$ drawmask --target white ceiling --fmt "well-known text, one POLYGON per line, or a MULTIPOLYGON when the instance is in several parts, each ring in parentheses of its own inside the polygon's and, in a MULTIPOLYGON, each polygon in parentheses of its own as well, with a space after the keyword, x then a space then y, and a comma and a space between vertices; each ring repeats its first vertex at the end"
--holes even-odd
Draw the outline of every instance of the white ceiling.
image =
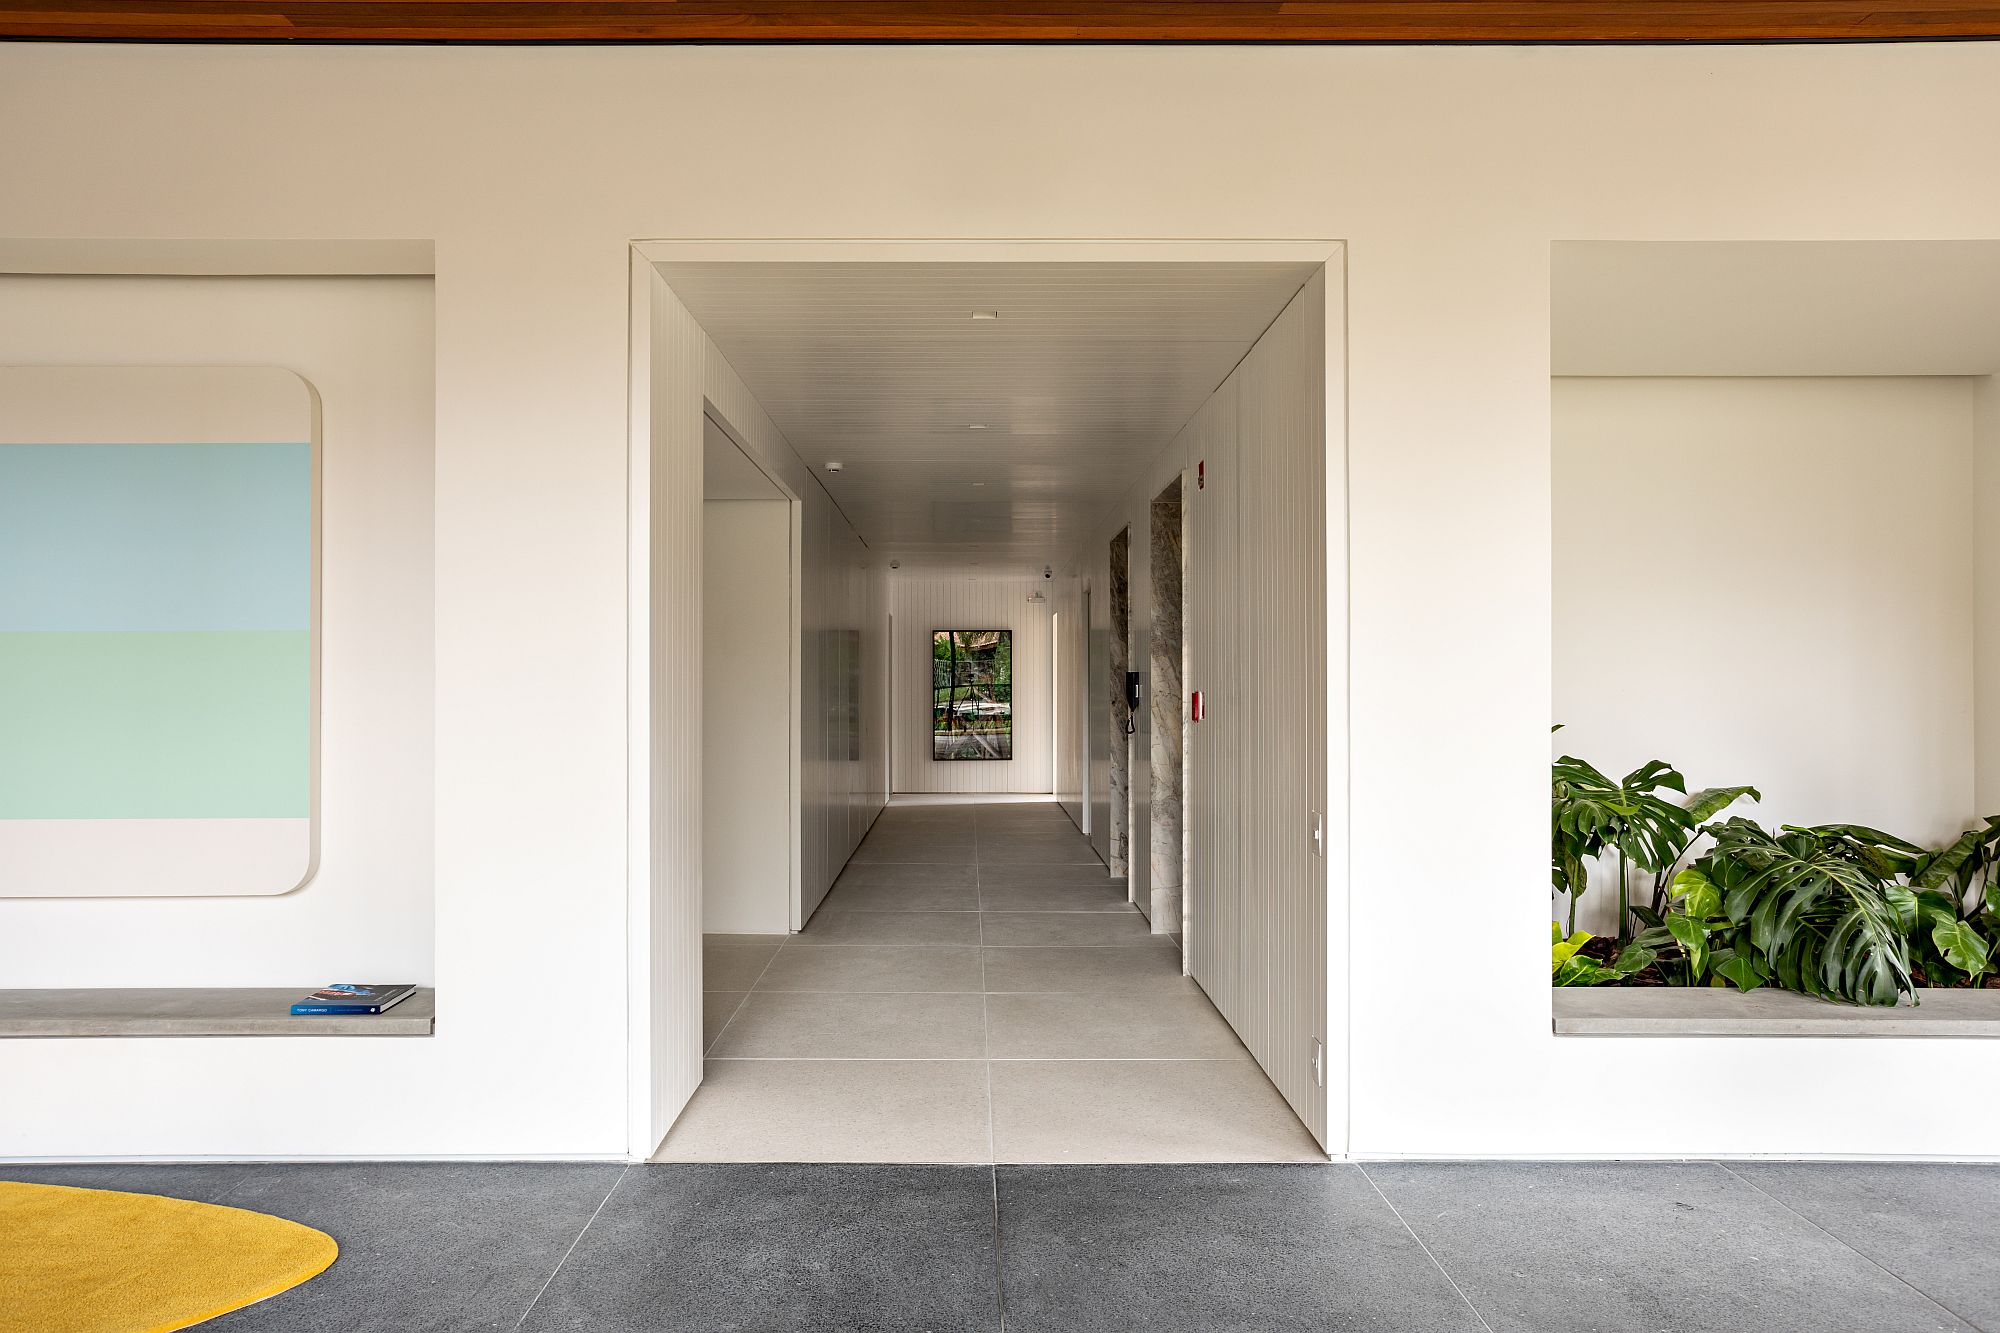
POLYGON ((1305 263, 666 263, 661 273, 873 548, 914 568, 980 563, 1038 569, 1080 541, 1234 367, 1318 266, 1305 263), (837 458, 845 470, 829 475, 822 465, 837 458), (974 311, 998 311, 999 319, 973 319, 974 311))
POLYGON ((2000 241, 1898 242, 1565 242, 1552 247, 1552 372, 1558 375, 1985 375, 2000 371, 2000 241))

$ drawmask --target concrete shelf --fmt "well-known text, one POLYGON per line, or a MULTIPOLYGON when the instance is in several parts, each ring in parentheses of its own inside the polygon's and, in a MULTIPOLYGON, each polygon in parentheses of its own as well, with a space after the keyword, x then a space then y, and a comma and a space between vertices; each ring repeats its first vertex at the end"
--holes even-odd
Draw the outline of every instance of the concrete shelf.
POLYGON ((429 1037, 434 1029, 435 991, 426 986, 384 1014, 345 1016, 291 1016, 289 1007, 314 988, 309 984, 286 988, 170 989, 0 989, 0 1037, 43 1037, 370 1036, 429 1037))
POLYGON ((1889 1007, 1843 1005, 1770 988, 1747 993, 1729 989, 1666 987, 1553 988, 1553 1031, 1561 1036, 2000 1038, 2000 990, 1920 989, 1920 1004, 1889 1007))

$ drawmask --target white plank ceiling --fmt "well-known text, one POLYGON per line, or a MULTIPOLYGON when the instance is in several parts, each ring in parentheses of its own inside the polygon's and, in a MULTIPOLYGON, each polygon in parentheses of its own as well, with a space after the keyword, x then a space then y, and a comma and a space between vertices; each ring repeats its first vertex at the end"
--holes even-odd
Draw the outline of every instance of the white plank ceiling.
POLYGON ((1317 268, 1305 263, 665 263, 659 267, 668 282, 873 548, 915 570, 983 565, 985 574, 1037 571, 1073 547, 1235 366, 1317 268))

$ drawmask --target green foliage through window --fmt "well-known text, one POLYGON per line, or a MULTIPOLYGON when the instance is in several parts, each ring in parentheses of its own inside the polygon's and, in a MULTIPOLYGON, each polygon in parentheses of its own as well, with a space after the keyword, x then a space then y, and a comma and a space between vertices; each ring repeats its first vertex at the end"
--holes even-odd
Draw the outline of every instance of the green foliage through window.
POLYGON ((1011 630, 938 630, 933 633, 932 680, 933 759, 939 760, 1008 760, 1012 758, 1012 669, 1011 630))

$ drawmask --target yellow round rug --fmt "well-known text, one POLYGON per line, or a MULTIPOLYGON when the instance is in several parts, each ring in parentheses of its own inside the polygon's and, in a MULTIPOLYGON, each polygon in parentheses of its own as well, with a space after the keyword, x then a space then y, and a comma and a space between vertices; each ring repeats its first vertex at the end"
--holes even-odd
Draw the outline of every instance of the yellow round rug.
POLYGON ((286 1290, 323 1272, 337 1256, 337 1244, 326 1234, 291 1221, 249 1211, 158 1196, 0 1181, 0 1333, 156 1333, 189 1327, 286 1290))

